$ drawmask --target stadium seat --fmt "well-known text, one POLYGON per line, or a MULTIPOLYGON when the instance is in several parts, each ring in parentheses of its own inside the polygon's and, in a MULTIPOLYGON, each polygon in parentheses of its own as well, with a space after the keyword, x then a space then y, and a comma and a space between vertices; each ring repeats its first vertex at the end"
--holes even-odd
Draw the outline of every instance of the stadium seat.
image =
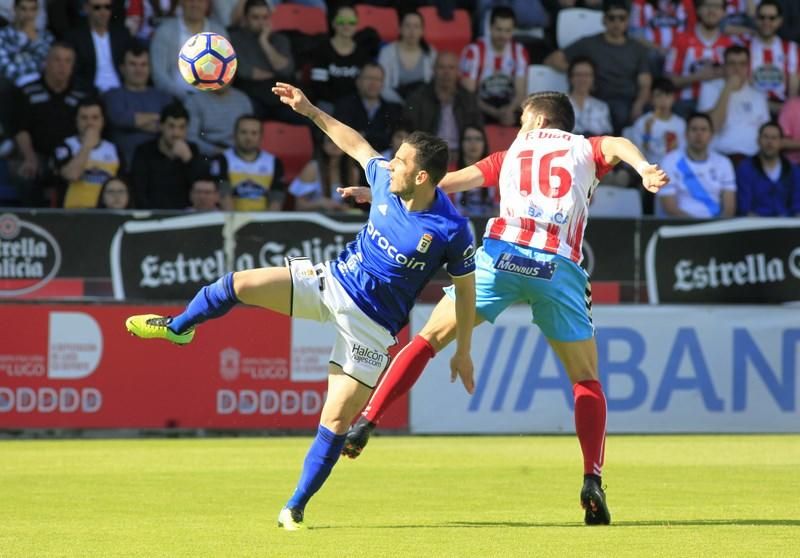
POLYGON ((276 6, 272 14, 271 23, 272 31, 296 31, 308 35, 313 35, 327 33, 328 26, 325 12, 319 8, 295 4, 281 3, 276 6))
POLYGON ((465 9, 455 9, 453 20, 448 21, 440 18, 435 6, 422 6, 417 9, 424 20, 424 38, 432 47, 441 52, 448 51, 459 55, 465 46, 471 42, 471 25, 470 16, 465 9))
POLYGON ((565 73, 556 70, 546 65, 539 65, 537 64, 528 66, 527 77, 527 94, 543 91, 556 91, 564 93, 568 93, 569 87, 567 77, 565 73))
POLYGON ((363 4, 356 4, 355 9, 358 19, 357 32, 366 27, 372 27, 378 34, 381 40, 386 43, 392 42, 397 40, 399 36, 399 30, 398 15, 396 9, 392 7, 382 7, 363 4))
POLYGON ((556 27, 556 37, 558 48, 563 49, 581 38, 599 33, 605 30, 603 23, 603 11, 581 8, 568 8, 558 12, 556 27))
POLYGON ((268 121, 263 124, 263 137, 261 147, 279 158, 283 164, 284 172, 284 179, 287 184, 297 176, 304 166, 313 156, 313 144, 310 129, 302 125, 292 125, 278 122, 268 121))
POLYGON ((516 137, 519 128, 515 126, 504 126, 493 124, 488 124, 484 128, 487 138, 489 153, 506 150, 513 142, 516 137))
POLYGON ((597 217, 641 217, 643 213, 641 194, 638 188, 628 188, 601 184, 595 191, 592 197, 589 212, 590 216, 597 217))

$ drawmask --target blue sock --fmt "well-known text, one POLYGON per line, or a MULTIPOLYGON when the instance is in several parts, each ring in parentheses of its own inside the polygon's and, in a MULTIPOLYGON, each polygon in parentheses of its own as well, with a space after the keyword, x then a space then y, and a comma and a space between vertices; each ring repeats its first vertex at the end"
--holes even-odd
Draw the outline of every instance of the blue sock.
POLYGON ((345 441, 345 434, 337 435, 325 427, 320 425, 316 436, 306 456, 300 479, 294 493, 285 507, 296 509, 304 509, 308 501, 322 486, 328 477, 333 467, 338 460, 345 441))
POLYGON ((233 272, 226 274, 215 282, 202 288, 189 303, 181 314, 173 318, 168 327, 175 333, 180 334, 207 320, 219 317, 225 314, 239 302, 234 291, 233 282, 233 272))

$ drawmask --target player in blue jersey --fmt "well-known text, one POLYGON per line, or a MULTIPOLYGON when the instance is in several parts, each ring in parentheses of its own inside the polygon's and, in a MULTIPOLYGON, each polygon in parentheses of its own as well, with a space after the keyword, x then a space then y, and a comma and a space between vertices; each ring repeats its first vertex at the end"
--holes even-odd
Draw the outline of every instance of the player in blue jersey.
POLYGON ((159 338, 183 345, 192 341, 198 324, 225 314, 238 303, 263 307, 286 315, 332 323, 338 333, 330 358, 327 398, 322 410, 318 432, 308 452, 296 490, 278 516, 278 525, 290 531, 303 528, 304 510, 310 498, 321 488, 341 454, 348 426, 365 404, 389 361, 388 348, 396 342, 395 335, 405 326, 417 295, 443 264, 451 276, 457 293, 456 310, 459 322, 456 353, 450 362, 452 378, 471 378, 474 372, 470 352, 472 326, 475 319, 474 240, 468 223, 436 185, 446 172, 449 151, 446 142, 427 133, 411 133, 391 161, 385 160, 356 132, 311 104, 298 88, 280 82, 273 89, 283 103, 310 119, 342 149, 364 167, 374 198, 366 225, 336 260, 315 265, 305 258, 288 259, 285 267, 260 268, 230 273, 200 290, 179 316, 138 315, 127 318, 126 327, 133 334, 145 339, 159 338))

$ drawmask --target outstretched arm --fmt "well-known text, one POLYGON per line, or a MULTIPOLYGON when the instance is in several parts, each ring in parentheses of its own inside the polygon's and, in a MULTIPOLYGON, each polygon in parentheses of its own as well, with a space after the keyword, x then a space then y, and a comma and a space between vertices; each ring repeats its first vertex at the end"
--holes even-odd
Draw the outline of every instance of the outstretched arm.
POLYGON ((456 294, 455 302, 456 326, 456 352, 450 361, 451 371, 451 381, 455 381, 456 377, 459 377, 468 393, 472 394, 474 390, 474 369, 470 354, 472 334, 475 322, 475 274, 471 273, 467 276, 453 277, 453 282, 456 294))
POLYGON ((367 141, 353 129, 332 117, 311 103, 300 89, 289 84, 278 82, 272 89, 273 93, 279 96, 281 102, 291 107, 294 111, 311 119, 317 127, 330 137, 333 142, 348 155, 357 161, 365 169, 369 160, 375 157, 380 157, 379 153, 373 149, 367 141))
POLYGON ((483 186, 484 182, 484 175, 476 165, 471 165, 460 170, 447 173, 444 178, 440 181, 439 186, 445 193, 449 194, 457 192, 464 191, 483 186))
POLYGON ((616 165, 620 160, 630 165, 641 175, 644 189, 654 193, 669 183, 669 176, 656 164, 650 164, 636 146, 626 138, 609 136, 602 139, 602 152, 607 164, 616 165))
MULTIPOLYGON (((468 190, 482 186, 484 183, 484 175, 474 164, 463 169, 447 173, 444 178, 440 181, 439 186, 444 192, 448 194, 468 190)), ((352 197, 358 203, 367 203, 371 202, 372 197, 370 188, 359 186, 352 186, 350 187, 341 187, 337 189, 343 198, 352 197)))

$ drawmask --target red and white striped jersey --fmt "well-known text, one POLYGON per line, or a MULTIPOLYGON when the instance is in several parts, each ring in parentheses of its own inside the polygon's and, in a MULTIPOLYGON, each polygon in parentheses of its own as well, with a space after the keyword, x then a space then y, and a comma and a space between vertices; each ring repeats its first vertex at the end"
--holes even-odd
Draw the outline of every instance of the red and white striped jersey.
POLYGON ((579 263, 582 258, 581 247, 587 219, 590 198, 599 181, 612 167, 605 162, 601 147, 603 136, 588 138, 554 129, 537 129, 518 136, 507 151, 494 153, 476 164, 484 176, 484 186, 500 185, 500 215, 488 222, 484 236, 561 255, 579 263))
POLYGON ((630 18, 632 30, 639 30, 642 37, 657 46, 667 48, 671 46, 677 34, 693 28, 696 22, 696 14, 694 6, 694 0, 659 0, 655 5, 647 0, 633 0, 630 18))
POLYGON ((504 99, 508 102, 514 97, 514 83, 517 78, 525 78, 528 66, 528 55, 523 45, 512 40, 507 44, 501 53, 494 52, 490 41, 484 38, 479 38, 476 42, 466 46, 461 56, 461 77, 473 80, 478 84, 478 93, 481 98, 489 102, 495 101, 500 102, 504 99))
POLYGON ((797 74, 800 69, 800 65, 798 61, 798 44, 775 36, 767 45, 757 36, 751 40, 749 45, 751 65, 751 73, 754 87, 761 91, 768 93, 770 100, 782 101, 786 100, 788 93, 789 78, 790 74, 797 74))
MULTIPOLYGON (((665 61, 665 73, 676 76, 688 76, 705 66, 722 64, 724 60, 724 50, 737 42, 730 36, 720 33, 713 42, 708 42, 698 35, 696 26, 685 32, 677 35, 665 61)), ((696 81, 690 86, 683 88, 679 93, 679 99, 698 99, 701 83, 696 81)))

